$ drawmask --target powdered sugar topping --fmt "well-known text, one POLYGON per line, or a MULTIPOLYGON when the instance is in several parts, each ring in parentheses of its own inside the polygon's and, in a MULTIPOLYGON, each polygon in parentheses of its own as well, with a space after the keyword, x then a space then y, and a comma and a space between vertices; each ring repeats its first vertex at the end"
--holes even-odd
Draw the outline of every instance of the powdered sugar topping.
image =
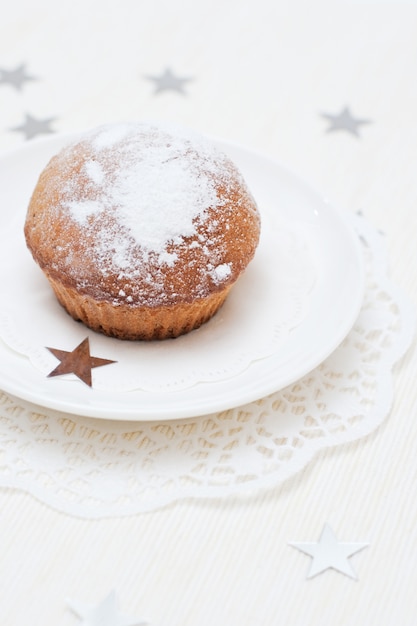
POLYGON ((216 283, 220 283, 225 280, 229 277, 231 273, 231 269, 230 264, 224 263, 223 263, 214 268, 213 273, 212 271, 213 276, 213 280, 214 279, 216 283))
POLYGON ((93 183, 100 185, 104 182, 105 175, 102 166, 96 160, 90 160, 85 163, 85 169, 87 175, 93 183))
POLYGON ((189 130, 166 124, 126 123, 100 127, 88 133, 56 155, 52 167, 54 174, 45 188, 45 204, 50 207, 36 227, 53 237, 55 219, 61 222, 64 236, 55 250, 53 271, 59 267, 78 289, 99 298, 111 298, 116 305, 122 301, 155 305, 168 304, 192 297, 202 298, 234 279, 241 270, 240 259, 231 253, 240 239, 245 247, 246 235, 239 225, 246 221, 245 212, 253 211, 252 218, 257 219, 242 177, 226 155, 219 151, 211 141, 189 130), (241 221, 234 219, 234 213, 242 210, 241 221), (74 230, 75 242, 70 223, 82 228, 74 230), (232 234, 228 229, 229 223, 234 223, 232 234), (71 237, 65 236, 71 230, 71 237))
POLYGON ((101 187, 98 202, 85 198, 68 201, 67 206, 73 219, 85 226, 90 217, 113 207, 117 208, 117 221, 126 228, 143 251, 157 253, 163 262, 173 263, 174 259, 165 252, 168 243, 195 234, 195 220, 202 217, 207 209, 218 204, 217 194, 213 178, 219 171, 222 158, 209 143, 191 133, 173 134, 164 129, 149 133, 149 126, 138 133, 138 127, 122 124, 112 128, 104 127, 95 132, 92 137, 93 156, 85 164, 85 171, 91 183, 101 187), (119 164, 115 170, 113 161, 108 161, 108 151, 116 147, 119 164), (198 149, 199 160, 192 158, 198 149))

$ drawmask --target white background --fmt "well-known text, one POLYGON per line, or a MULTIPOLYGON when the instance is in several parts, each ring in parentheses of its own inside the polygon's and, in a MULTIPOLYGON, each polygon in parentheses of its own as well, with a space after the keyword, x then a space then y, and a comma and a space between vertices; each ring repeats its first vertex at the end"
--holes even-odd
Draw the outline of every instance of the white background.
MULTIPOLYGON (((26 82, 20 91, 0 82, 0 149, 21 147, 27 139, 18 128, 28 114, 40 120, 54 118, 49 127, 56 132, 77 130, 120 119, 160 118, 177 121, 266 153, 293 170, 343 210, 361 213, 387 236, 392 279, 417 303, 416 221, 417 71, 417 9, 414 2, 274 2, 270 0, 152 1, 139 0, 64 2, 18 0, 0 10, 0 69, 12 69, 23 63, 36 81, 26 82), (326 132, 330 125, 321 113, 337 114, 347 105, 354 117, 371 121, 359 127, 359 138, 346 131, 326 132), (156 94, 150 76, 160 76, 168 66, 177 76, 193 78, 184 85, 184 95, 173 90, 156 94)), ((360 441, 321 453, 304 471, 277 488, 239 498, 182 501, 156 511, 125 518, 86 520, 59 513, 17 489, 0 490, 0 622, 6 626, 70 626, 81 622, 67 607, 67 597, 96 604, 115 588, 124 612, 158 626, 345 625, 411 626, 416 623, 417 597, 416 398, 417 362, 414 345, 395 367, 395 398, 390 415, 377 431, 360 441), (324 524, 328 522, 342 542, 369 542, 369 547, 349 559, 358 575, 357 582, 332 569, 306 581, 310 558, 287 545, 292 541, 317 541, 324 524)))

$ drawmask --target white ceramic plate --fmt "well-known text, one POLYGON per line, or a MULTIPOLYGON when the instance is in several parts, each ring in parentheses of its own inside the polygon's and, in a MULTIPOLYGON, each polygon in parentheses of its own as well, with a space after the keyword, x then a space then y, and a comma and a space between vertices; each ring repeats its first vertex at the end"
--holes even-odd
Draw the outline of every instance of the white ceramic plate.
MULTIPOLYGON (((341 342, 351 328, 359 312, 363 297, 364 271, 359 241, 346 216, 329 205, 305 184, 273 161, 233 144, 218 141, 219 147, 229 154, 241 170, 258 203, 265 228, 271 220, 283 220, 309 232, 311 260, 316 269, 316 280, 308 295, 308 312, 290 332, 284 335, 279 347, 266 356, 252 360, 236 373, 171 390, 135 389, 131 391, 89 387, 77 379, 47 378, 22 351, 14 349, 4 341, 0 341, 0 387, 14 396, 49 409, 103 419, 130 420, 167 420, 206 414, 242 405, 281 389, 300 378, 321 363, 341 342)), ((30 143, 0 158, 0 241, 4 247, 15 237, 17 242, 13 254, 18 259, 27 252, 21 235, 28 201, 39 174, 49 158, 75 136, 62 135, 30 143)), ((253 329, 262 322, 262 312, 266 302, 254 302, 253 329)), ((257 264, 254 279, 262 273, 265 254, 252 262, 257 264)), ((29 318, 35 324, 42 316, 42 309, 31 312, 29 318)), ((230 348, 220 345, 218 351, 219 363, 230 356, 221 352, 230 348)), ((210 341, 210 327, 200 336, 199 341, 210 341)), ((196 357, 204 360, 204 345, 200 345, 196 357)), ((92 350, 94 356, 113 358, 102 351, 99 355, 92 350)), ((263 245, 274 247, 273 236, 263 245)), ((246 278, 250 293, 251 273, 246 278)), ((25 296, 23 292, 21 306, 25 307, 25 296)), ((10 272, 13 272, 13 259, 10 259, 10 272)), ((2 303, 7 306, 7 292, 2 303)), ((277 268, 277 272, 285 272, 285 268, 277 268)), ((32 289, 30 282, 24 289, 32 289)), ((85 334, 96 335, 85 329, 85 334)), ((68 316, 68 325, 74 322, 68 316)))

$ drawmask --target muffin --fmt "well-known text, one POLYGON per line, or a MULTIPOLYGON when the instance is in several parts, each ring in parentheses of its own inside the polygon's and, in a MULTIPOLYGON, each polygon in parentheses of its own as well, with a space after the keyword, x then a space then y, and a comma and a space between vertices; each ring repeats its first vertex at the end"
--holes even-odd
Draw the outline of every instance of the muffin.
POLYGON ((29 203, 24 230, 27 245, 33 257, 46 276, 58 300, 70 315, 92 329, 120 339, 143 340, 173 338, 197 328, 210 319, 220 309, 232 287, 255 255, 260 233, 260 216, 255 202, 241 174, 231 160, 214 146, 211 141, 190 130, 169 125, 130 122, 106 125, 88 132, 54 156, 41 173, 29 203))

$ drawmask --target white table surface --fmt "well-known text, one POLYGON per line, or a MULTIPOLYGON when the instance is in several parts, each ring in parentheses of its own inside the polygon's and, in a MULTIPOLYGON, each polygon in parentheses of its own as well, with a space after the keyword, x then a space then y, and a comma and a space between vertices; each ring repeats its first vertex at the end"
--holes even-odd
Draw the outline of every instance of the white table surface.
MULTIPOLYGON (((20 128, 29 114, 35 122, 29 127, 58 132, 78 130, 121 119, 156 118, 172 120, 259 151, 286 165, 343 210, 358 212, 387 236, 391 279, 405 291, 414 305, 417 301, 416 237, 417 233, 417 2, 300 2, 228 0, 205 2, 154 0, 64 2, 16 0, 0 10, 0 69, 12 71, 23 64, 28 77, 19 88, 0 78, 0 150, 8 150, 38 140, 20 128), (327 133, 330 123, 322 114, 336 115, 348 106, 353 118, 370 122, 358 126, 358 136, 345 129, 327 133), (169 67, 184 89, 168 89, 155 94, 155 80, 169 67)), ((122 612, 155 626, 346 625, 413 626, 417 619, 417 460, 417 359, 414 343, 393 370, 395 394, 392 410, 380 428, 363 439, 320 453, 305 469, 280 486, 238 497, 184 500, 148 513, 94 520, 80 519, 56 510, 17 488, 0 489, 0 623, 6 626, 70 626, 87 622, 69 608, 67 599, 96 605, 114 589, 122 612), (343 542, 366 542, 370 545, 350 558, 357 581, 332 568, 310 579, 306 577, 311 558, 288 545, 294 541, 316 542, 326 523, 343 542)))

